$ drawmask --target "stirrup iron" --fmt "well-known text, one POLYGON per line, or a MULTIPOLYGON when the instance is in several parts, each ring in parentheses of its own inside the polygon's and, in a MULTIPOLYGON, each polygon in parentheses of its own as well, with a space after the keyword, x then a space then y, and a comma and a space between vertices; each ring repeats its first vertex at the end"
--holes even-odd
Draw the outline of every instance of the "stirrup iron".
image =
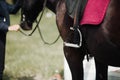
MULTIPOLYGON (((79 34, 78 38, 79 37, 80 37, 79 42, 79 44, 75 43, 74 45, 74 43, 64 42, 64 45, 68 47, 79 48, 82 46, 82 35, 81 31, 77 28, 77 30, 79 34)), ((71 30, 75 30, 71 27, 70 28, 71 30)))

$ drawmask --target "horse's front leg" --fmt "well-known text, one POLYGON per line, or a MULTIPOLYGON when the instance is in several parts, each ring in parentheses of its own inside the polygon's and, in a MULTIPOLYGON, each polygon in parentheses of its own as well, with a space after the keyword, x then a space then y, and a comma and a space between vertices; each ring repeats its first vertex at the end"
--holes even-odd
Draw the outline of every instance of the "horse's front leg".
POLYGON ((102 63, 95 59, 96 72, 96 80, 108 80, 108 65, 102 63))
POLYGON ((68 47, 64 47, 64 51, 65 57, 67 61, 71 71, 72 76, 72 80, 83 80, 83 63, 84 55, 81 51, 80 53, 80 49, 77 49, 68 47))

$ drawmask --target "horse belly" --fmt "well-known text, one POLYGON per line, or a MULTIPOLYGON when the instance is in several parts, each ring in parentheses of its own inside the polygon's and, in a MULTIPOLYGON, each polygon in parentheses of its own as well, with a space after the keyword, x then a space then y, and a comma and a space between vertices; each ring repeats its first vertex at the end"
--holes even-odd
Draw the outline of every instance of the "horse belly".
POLYGON ((100 28, 101 27, 89 28, 87 26, 87 38, 88 50, 89 50, 91 54, 93 54, 94 57, 99 61, 103 63, 105 63, 112 66, 119 66, 120 68, 120 48, 115 45, 116 44, 111 43, 109 39, 106 38, 106 37, 100 28))
POLYGON ((95 54, 94 52, 94 57, 98 60, 109 65, 114 66, 120 66, 120 49, 117 47, 113 45, 108 41, 103 41, 105 42, 102 42, 98 44, 97 45, 94 49, 95 54))

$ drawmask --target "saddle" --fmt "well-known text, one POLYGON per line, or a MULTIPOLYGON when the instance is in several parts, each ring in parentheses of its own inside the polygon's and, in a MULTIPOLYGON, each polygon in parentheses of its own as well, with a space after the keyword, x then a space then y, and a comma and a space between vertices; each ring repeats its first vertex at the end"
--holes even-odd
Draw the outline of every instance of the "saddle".
MULTIPOLYGON (((74 18, 76 14, 83 15, 83 12, 87 2, 87 0, 65 0, 67 11, 68 15, 72 17, 73 18, 74 18)), ((79 17, 81 16, 76 16, 79 17)))
POLYGON ((74 15, 78 4, 77 4, 79 0, 65 0, 66 2, 65 1, 67 10, 68 15, 72 17, 73 19, 74 17, 74 15))
POLYGON ((78 48, 81 46, 82 42, 82 35, 79 29, 80 28, 80 24, 79 23, 82 18, 83 14, 87 1, 88 0, 65 0, 67 10, 67 14, 72 18, 74 19, 74 23, 72 28, 70 29, 74 30, 74 38, 72 43, 66 42, 64 42, 65 46, 71 47, 78 48))

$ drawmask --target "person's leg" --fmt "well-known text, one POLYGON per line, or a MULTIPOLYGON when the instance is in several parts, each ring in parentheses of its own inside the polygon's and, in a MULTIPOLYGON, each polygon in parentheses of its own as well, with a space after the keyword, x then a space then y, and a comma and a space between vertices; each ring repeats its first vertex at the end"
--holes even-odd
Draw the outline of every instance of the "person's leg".
POLYGON ((5 58, 5 50, 6 38, 6 34, 5 34, 1 32, 0 33, 0 80, 2 80, 4 68, 5 58))

